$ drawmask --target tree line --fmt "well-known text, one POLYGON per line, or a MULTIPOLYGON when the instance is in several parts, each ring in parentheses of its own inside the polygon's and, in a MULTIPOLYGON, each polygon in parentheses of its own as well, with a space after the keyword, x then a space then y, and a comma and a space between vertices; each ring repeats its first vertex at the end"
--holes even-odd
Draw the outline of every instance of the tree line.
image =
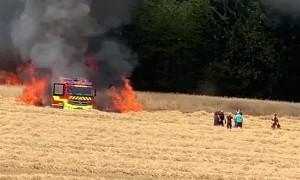
POLYGON ((142 90, 162 92, 172 92, 228 96, 295 101, 300 101, 300 94, 297 88, 297 84, 300 80, 300 45, 300 25, 300 19, 297 12, 292 13, 275 10, 258 0, 140 0, 135 8, 132 22, 122 28, 122 37, 127 43, 138 55, 139 63, 132 76, 133 85, 138 90, 142 90))

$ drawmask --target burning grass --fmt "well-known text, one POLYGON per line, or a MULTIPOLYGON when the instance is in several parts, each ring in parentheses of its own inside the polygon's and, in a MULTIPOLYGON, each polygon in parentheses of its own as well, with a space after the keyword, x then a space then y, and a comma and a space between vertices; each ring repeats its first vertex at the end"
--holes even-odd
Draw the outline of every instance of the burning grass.
MULTIPOLYGON (((222 109, 226 112, 234 112, 238 109, 241 108, 245 114, 253 115, 257 116, 266 115, 270 115, 276 113, 280 116, 300 116, 300 103, 294 103, 274 101, 267 101, 252 99, 230 98, 221 97, 201 96, 181 94, 162 93, 142 92, 136 92, 130 91, 132 96, 133 97, 138 97, 132 101, 124 101, 122 106, 125 107, 122 111, 126 112, 126 106, 123 105, 127 102, 130 102, 133 107, 137 108, 139 113, 141 107, 147 111, 151 111, 172 110, 184 112, 189 112, 206 111, 211 113, 218 109, 222 109)), ((24 89, 24 87, 20 86, 9 86, 0 86, 0 96, 7 97, 17 97, 21 96, 24 89)), ((96 104, 99 109, 104 109, 110 104, 111 90, 101 90, 97 91, 96 104), (108 102, 106 104, 102 102, 108 102)), ((123 91, 127 91, 124 88, 123 91)), ((115 96, 116 98, 120 96, 115 96)))
POLYGON ((35 67, 30 63, 26 62, 27 63, 21 64, 17 67, 15 72, 3 71, 2 69, 0 72, 1 75, 0 78, 2 82, 1 83, 5 85, 12 86, 14 87, 19 85, 25 88, 22 92, 17 99, 17 101, 27 103, 25 104, 39 106, 44 105, 46 94, 48 87, 49 78, 49 74, 45 76, 41 76, 37 71, 35 67))
POLYGON ((124 83, 124 87, 120 88, 113 88, 111 94, 112 92, 112 101, 113 107, 114 107, 121 112, 128 112, 132 111, 141 112, 143 109, 142 105, 141 105, 136 97, 135 91, 133 89, 128 78, 122 77, 122 79, 124 83))
MULTIPOLYGON (((0 70, 0 84, 10 86, 20 86, 25 87, 21 94, 17 97, 17 101, 26 103, 27 105, 42 106, 50 105, 50 96, 51 91, 48 90, 52 88, 52 84, 50 84, 51 74, 50 72, 43 76, 37 73, 37 69, 30 62, 26 62, 28 63, 21 64, 16 68, 15 72, 0 70)), ((129 79, 124 76, 120 77, 123 83, 123 85, 119 87, 113 87, 109 95, 110 97, 110 104, 107 103, 103 104, 103 100, 101 98, 96 107, 104 106, 104 109, 100 110, 107 110, 117 112, 127 112, 131 111, 138 112, 142 112, 143 108, 136 98, 135 92, 132 87, 129 79)), ((92 58, 88 56, 87 61, 92 71, 98 71, 99 67, 96 63, 92 58)))
MULTIPOLYGON (((129 112, 131 111, 140 112, 144 110, 150 111, 155 110, 177 110, 183 112, 194 112, 202 110, 212 113, 218 109, 222 109, 226 112, 234 112, 238 109, 242 109, 245 114, 256 115, 268 115, 276 113, 280 116, 286 115, 295 116, 300 116, 300 103, 294 103, 256 100, 254 99, 242 99, 234 98, 216 97, 176 94, 157 93, 145 92, 135 92, 130 83, 129 79, 124 76, 122 77, 123 87, 115 87, 109 90, 98 90, 96 101, 96 106, 98 109, 117 112, 129 112)), ((21 64, 16 68, 15 72, 0 71, 1 84, 7 85, 0 88, 0 96, 9 97, 18 96, 17 101, 36 106, 45 105, 49 100, 48 95, 50 95, 48 91, 50 74, 47 74, 43 76, 38 75, 37 71, 33 65, 30 63, 21 64), (26 88, 22 92, 18 86, 26 88), (27 77, 27 81, 24 81, 24 77, 27 77)), ((99 71, 99 65, 95 62, 91 56, 88 56, 87 61, 91 70, 95 72, 99 71)))

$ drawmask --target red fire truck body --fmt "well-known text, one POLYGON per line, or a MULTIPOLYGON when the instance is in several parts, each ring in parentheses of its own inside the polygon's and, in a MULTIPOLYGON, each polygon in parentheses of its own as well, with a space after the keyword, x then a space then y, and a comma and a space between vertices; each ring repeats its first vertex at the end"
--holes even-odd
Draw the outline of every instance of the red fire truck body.
POLYGON ((77 77, 74 81, 73 79, 61 78, 61 81, 59 82, 54 83, 53 88, 52 101, 52 105, 53 107, 57 107, 65 109, 93 109, 94 107, 94 97, 96 96, 96 92, 91 82, 87 81, 86 79, 78 78, 77 77))

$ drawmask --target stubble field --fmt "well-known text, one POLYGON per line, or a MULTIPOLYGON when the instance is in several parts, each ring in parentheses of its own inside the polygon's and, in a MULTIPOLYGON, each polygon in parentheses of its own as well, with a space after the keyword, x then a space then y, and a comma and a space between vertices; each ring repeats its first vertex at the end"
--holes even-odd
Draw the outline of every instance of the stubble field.
POLYGON ((300 179, 300 117, 280 116, 281 130, 270 130, 270 116, 251 116, 245 115, 244 129, 227 129, 223 127, 212 127, 212 113, 205 111, 193 111, 189 112, 172 110, 151 111, 147 112, 118 114, 98 111, 76 111, 55 109, 47 107, 43 108, 27 106, 16 102, 12 94, 20 91, 16 89, 1 93, 0 102, 0 179, 76 179, 195 179, 300 179))

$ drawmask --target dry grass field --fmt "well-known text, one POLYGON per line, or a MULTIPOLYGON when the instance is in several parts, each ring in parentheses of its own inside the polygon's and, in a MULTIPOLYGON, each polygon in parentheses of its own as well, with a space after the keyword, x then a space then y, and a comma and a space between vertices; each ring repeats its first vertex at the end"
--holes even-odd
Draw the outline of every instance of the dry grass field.
MULTIPOLYGON (((147 111, 163 111, 168 110, 179 111, 184 113, 188 113, 200 111, 205 111, 211 113, 215 112, 218 109, 222 109, 226 112, 234 112, 238 109, 242 109, 244 114, 252 115, 256 116, 267 115, 272 115, 276 113, 280 116, 300 116, 300 103, 296 103, 276 101, 267 101, 252 99, 233 98, 219 97, 203 96, 180 94, 164 93, 142 92, 137 92, 136 94, 139 101, 142 105, 147 111)), ((0 86, 0 94, 4 97, 16 97, 21 95, 23 91, 23 87, 17 86, 0 86)), ((104 106, 98 102, 108 101, 107 91, 99 90, 97 94, 96 102, 99 107, 104 106)))
POLYGON ((284 115, 295 116, 300 116, 300 103, 295 103, 275 101, 266 101, 253 99, 233 98, 219 97, 203 96, 180 94, 164 93, 142 92, 138 92, 137 96, 139 100, 147 110, 178 110, 182 112, 195 112, 201 110, 212 113, 219 109, 222 109, 226 112, 236 112, 237 109, 242 109, 243 113, 256 116, 261 115, 272 115, 276 113, 280 116, 286 116, 284 115))
POLYGON ((0 180, 28 179, 37 180, 63 179, 67 180, 116 179, 216 179, 300 179, 300 117, 297 117, 299 105, 275 102, 263 102, 267 104, 251 100, 243 103, 242 109, 246 112, 248 107, 255 114, 266 114, 271 113, 275 110, 286 109, 286 116, 280 116, 281 130, 270 130, 270 115, 255 116, 245 115, 245 121, 243 129, 229 129, 212 126, 212 111, 219 106, 223 109, 236 110, 235 106, 230 104, 242 100, 234 99, 222 99, 223 103, 211 97, 201 97, 182 95, 170 95, 143 93, 137 94, 146 111, 138 113, 110 113, 98 111, 68 110, 55 109, 48 107, 34 107, 16 103, 14 97, 22 92, 22 88, 8 87, 0 87, 0 180), (211 98, 211 100, 205 102, 205 98, 211 98), (259 112, 260 107, 265 108, 259 112), (254 103, 251 107, 250 101, 254 103), (164 111, 154 111, 160 109, 164 111))

